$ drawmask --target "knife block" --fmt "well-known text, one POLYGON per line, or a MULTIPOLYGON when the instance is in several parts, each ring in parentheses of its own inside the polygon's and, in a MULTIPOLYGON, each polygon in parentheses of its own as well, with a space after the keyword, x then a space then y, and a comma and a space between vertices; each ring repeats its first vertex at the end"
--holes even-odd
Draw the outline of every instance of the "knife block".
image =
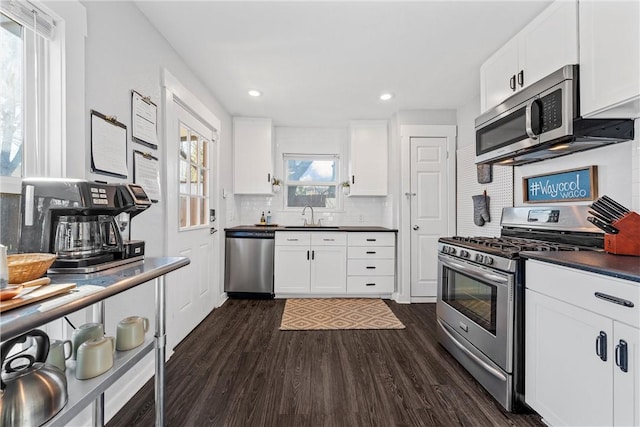
POLYGON ((622 218, 611 224, 619 230, 619 234, 606 234, 604 240, 604 250, 608 253, 614 254, 640 256, 640 215, 634 212, 630 212, 622 218))

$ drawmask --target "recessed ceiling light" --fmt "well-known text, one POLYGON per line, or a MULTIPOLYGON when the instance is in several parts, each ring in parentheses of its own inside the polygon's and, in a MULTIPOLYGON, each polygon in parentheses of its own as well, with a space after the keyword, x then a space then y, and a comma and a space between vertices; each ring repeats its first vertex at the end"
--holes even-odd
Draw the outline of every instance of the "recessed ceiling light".
POLYGON ((263 94, 259 91, 254 89, 252 89, 248 91, 248 94, 253 97, 258 97, 262 95, 263 94))
POLYGON ((384 93, 380 95, 380 100, 385 101, 392 99, 394 95, 391 93, 384 93))

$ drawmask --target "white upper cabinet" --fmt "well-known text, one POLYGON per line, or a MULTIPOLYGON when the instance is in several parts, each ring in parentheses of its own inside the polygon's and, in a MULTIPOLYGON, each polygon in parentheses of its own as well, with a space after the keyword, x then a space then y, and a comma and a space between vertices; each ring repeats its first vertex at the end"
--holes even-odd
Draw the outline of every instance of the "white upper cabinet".
POLYGON ((638 22, 640 18, 640 1, 581 1, 579 10, 580 32, 580 101, 581 115, 585 117, 604 118, 640 118, 640 26, 638 22))
POLYGON ((272 132, 272 120, 264 118, 254 118, 234 117, 233 121, 234 137, 234 194, 272 194, 271 182, 273 175, 272 132))
POLYGON ((352 121, 350 125, 350 172, 349 179, 351 196, 386 196, 388 192, 388 138, 387 121, 352 121))
POLYGON ((480 70, 481 78, 481 108, 483 112, 497 105, 513 94, 568 64, 578 64, 578 26, 577 21, 578 13, 576 1, 556 1, 547 8, 513 38, 483 63, 480 70))

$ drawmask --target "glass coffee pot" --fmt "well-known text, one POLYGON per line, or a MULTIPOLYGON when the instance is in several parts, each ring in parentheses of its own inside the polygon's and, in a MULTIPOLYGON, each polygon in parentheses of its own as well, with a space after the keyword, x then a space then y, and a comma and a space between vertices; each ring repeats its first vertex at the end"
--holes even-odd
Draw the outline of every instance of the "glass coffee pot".
POLYGON ((57 222, 55 236, 54 249, 59 258, 83 258, 100 255, 107 252, 120 251, 122 248, 122 240, 113 217, 101 215, 89 216, 79 216, 70 215, 66 216, 59 216, 57 222))

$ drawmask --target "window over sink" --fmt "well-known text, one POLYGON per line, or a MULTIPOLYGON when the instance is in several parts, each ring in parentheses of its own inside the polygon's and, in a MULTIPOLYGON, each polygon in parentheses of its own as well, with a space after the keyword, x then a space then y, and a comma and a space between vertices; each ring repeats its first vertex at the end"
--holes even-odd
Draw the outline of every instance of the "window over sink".
POLYGON ((316 208, 328 210, 338 210, 341 206, 341 199, 338 192, 339 176, 339 155, 284 154, 284 208, 301 208, 307 205, 316 208))

